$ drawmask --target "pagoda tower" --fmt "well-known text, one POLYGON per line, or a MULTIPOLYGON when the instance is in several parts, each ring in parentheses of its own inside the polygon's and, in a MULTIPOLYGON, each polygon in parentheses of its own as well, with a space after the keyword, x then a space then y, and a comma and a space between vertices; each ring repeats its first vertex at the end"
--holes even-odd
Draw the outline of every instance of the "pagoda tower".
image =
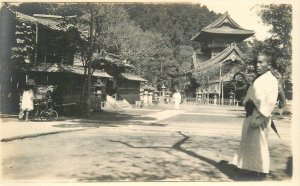
POLYGON ((242 41, 246 39, 255 34, 256 33, 252 30, 247 30, 243 28, 234 21, 226 11, 222 16, 201 30, 198 34, 194 36, 191 40, 200 42, 202 50, 205 51, 207 55, 211 55, 212 58, 217 54, 221 52, 225 49, 228 44, 241 42, 242 41))
MULTIPOLYGON (((193 77, 200 86, 194 88, 198 89, 197 94, 206 94, 206 97, 218 94, 218 99, 223 99, 218 103, 223 104, 223 100, 229 96, 229 92, 233 90, 233 87, 228 87, 232 78, 235 73, 240 71, 244 62, 247 58, 245 54, 241 51, 237 45, 237 43, 241 42, 255 34, 254 30, 248 30, 243 28, 234 21, 226 11, 224 14, 212 23, 205 27, 197 34, 190 39, 201 43, 201 54, 193 54, 193 63, 192 67, 193 77)), ((234 93, 238 94, 240 93, 236 92, 234 93)))

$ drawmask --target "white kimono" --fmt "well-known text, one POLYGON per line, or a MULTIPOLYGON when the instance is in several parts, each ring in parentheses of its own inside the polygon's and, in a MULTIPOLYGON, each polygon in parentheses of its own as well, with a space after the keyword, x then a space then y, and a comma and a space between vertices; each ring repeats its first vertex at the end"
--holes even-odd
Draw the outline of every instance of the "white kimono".
POLYGON ((29 89, 29 90, 23 92, 22 97, 21 106, 21 110, 28 111, 32 111, 34 108, 33 102, 34 96, 33 90, 29 89))
POLYGON ((254 171, 262 173, 269 173, 270 165, 270 159, 268 145, 268 132, 270 127, 271 121, 270 117, 276 103, 278 94, 278 84, 277 80, 270 71, 269 71, 257 78, 249 88, 246 96, 243 101, 244 105, 248 100, 252 100, 254 103, 256 108, 254 109, 253 114, 245 118, 243 125, 242 131, 242 135, 239 149, 235 155, 233 160, 233 164, 242 169, 254 171), (268 123, 263 121, 262 116, 268 117, 268 123))
POLYGON ((175 104, 175 109, 179 109, 179 107, 181 100, 181 94, 179 92, 175 92, 177 93, 174 93, 173 97, 175 104))

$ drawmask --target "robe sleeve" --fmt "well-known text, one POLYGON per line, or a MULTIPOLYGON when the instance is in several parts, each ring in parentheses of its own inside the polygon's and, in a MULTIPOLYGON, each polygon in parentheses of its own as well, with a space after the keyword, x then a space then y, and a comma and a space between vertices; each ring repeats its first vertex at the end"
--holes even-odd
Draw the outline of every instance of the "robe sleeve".
POLYGON ((252 87, 250 86, 247 91, 246 95, 242 101, 243 105, 245 106, 247 101, 248 101, 250 96, 252 87))
POLYGON ((263 127, 267 127, 268 123, 269 123, 270 117, 266 117, 263 115, 259 113, 257 109, 255 109, 253 113, 253 118, 250 124, 251 126, 255 128, 256 127, 262 126, 263 127))
POLYGON ((267 74, 262 77, 258 78, 253 84, 253 95, 252 99, 259 113, 264 116, 267 117, 271 116, 271 114, 273 110, 277 100, 278 92, 278 84, 277 80, 274 76, 270 74, 267 74))

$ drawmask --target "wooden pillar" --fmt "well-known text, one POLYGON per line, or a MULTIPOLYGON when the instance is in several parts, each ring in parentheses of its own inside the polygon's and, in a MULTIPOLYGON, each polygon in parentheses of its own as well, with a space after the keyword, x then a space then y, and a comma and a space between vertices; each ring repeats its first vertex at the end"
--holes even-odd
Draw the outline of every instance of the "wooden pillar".
POLYGON ((36 45, 35 54, 34 64, 38 63, 37 62, 37 58, 38 46, 38 25, 36 22, 36 36, 35 41, 36 45))

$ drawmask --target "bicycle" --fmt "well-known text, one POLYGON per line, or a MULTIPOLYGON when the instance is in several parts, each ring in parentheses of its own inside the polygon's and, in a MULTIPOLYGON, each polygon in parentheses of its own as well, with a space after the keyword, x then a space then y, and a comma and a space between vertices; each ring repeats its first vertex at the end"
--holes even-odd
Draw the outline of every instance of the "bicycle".
POLYGON ((51 107, 48 106, 46 102, 38 102, 36 103, 35 104, 36 111, 34 116, 36 120, 39 119, 43 121, 56 121, 58 119, 58 115, 57 111, 56 111, 51 107))

